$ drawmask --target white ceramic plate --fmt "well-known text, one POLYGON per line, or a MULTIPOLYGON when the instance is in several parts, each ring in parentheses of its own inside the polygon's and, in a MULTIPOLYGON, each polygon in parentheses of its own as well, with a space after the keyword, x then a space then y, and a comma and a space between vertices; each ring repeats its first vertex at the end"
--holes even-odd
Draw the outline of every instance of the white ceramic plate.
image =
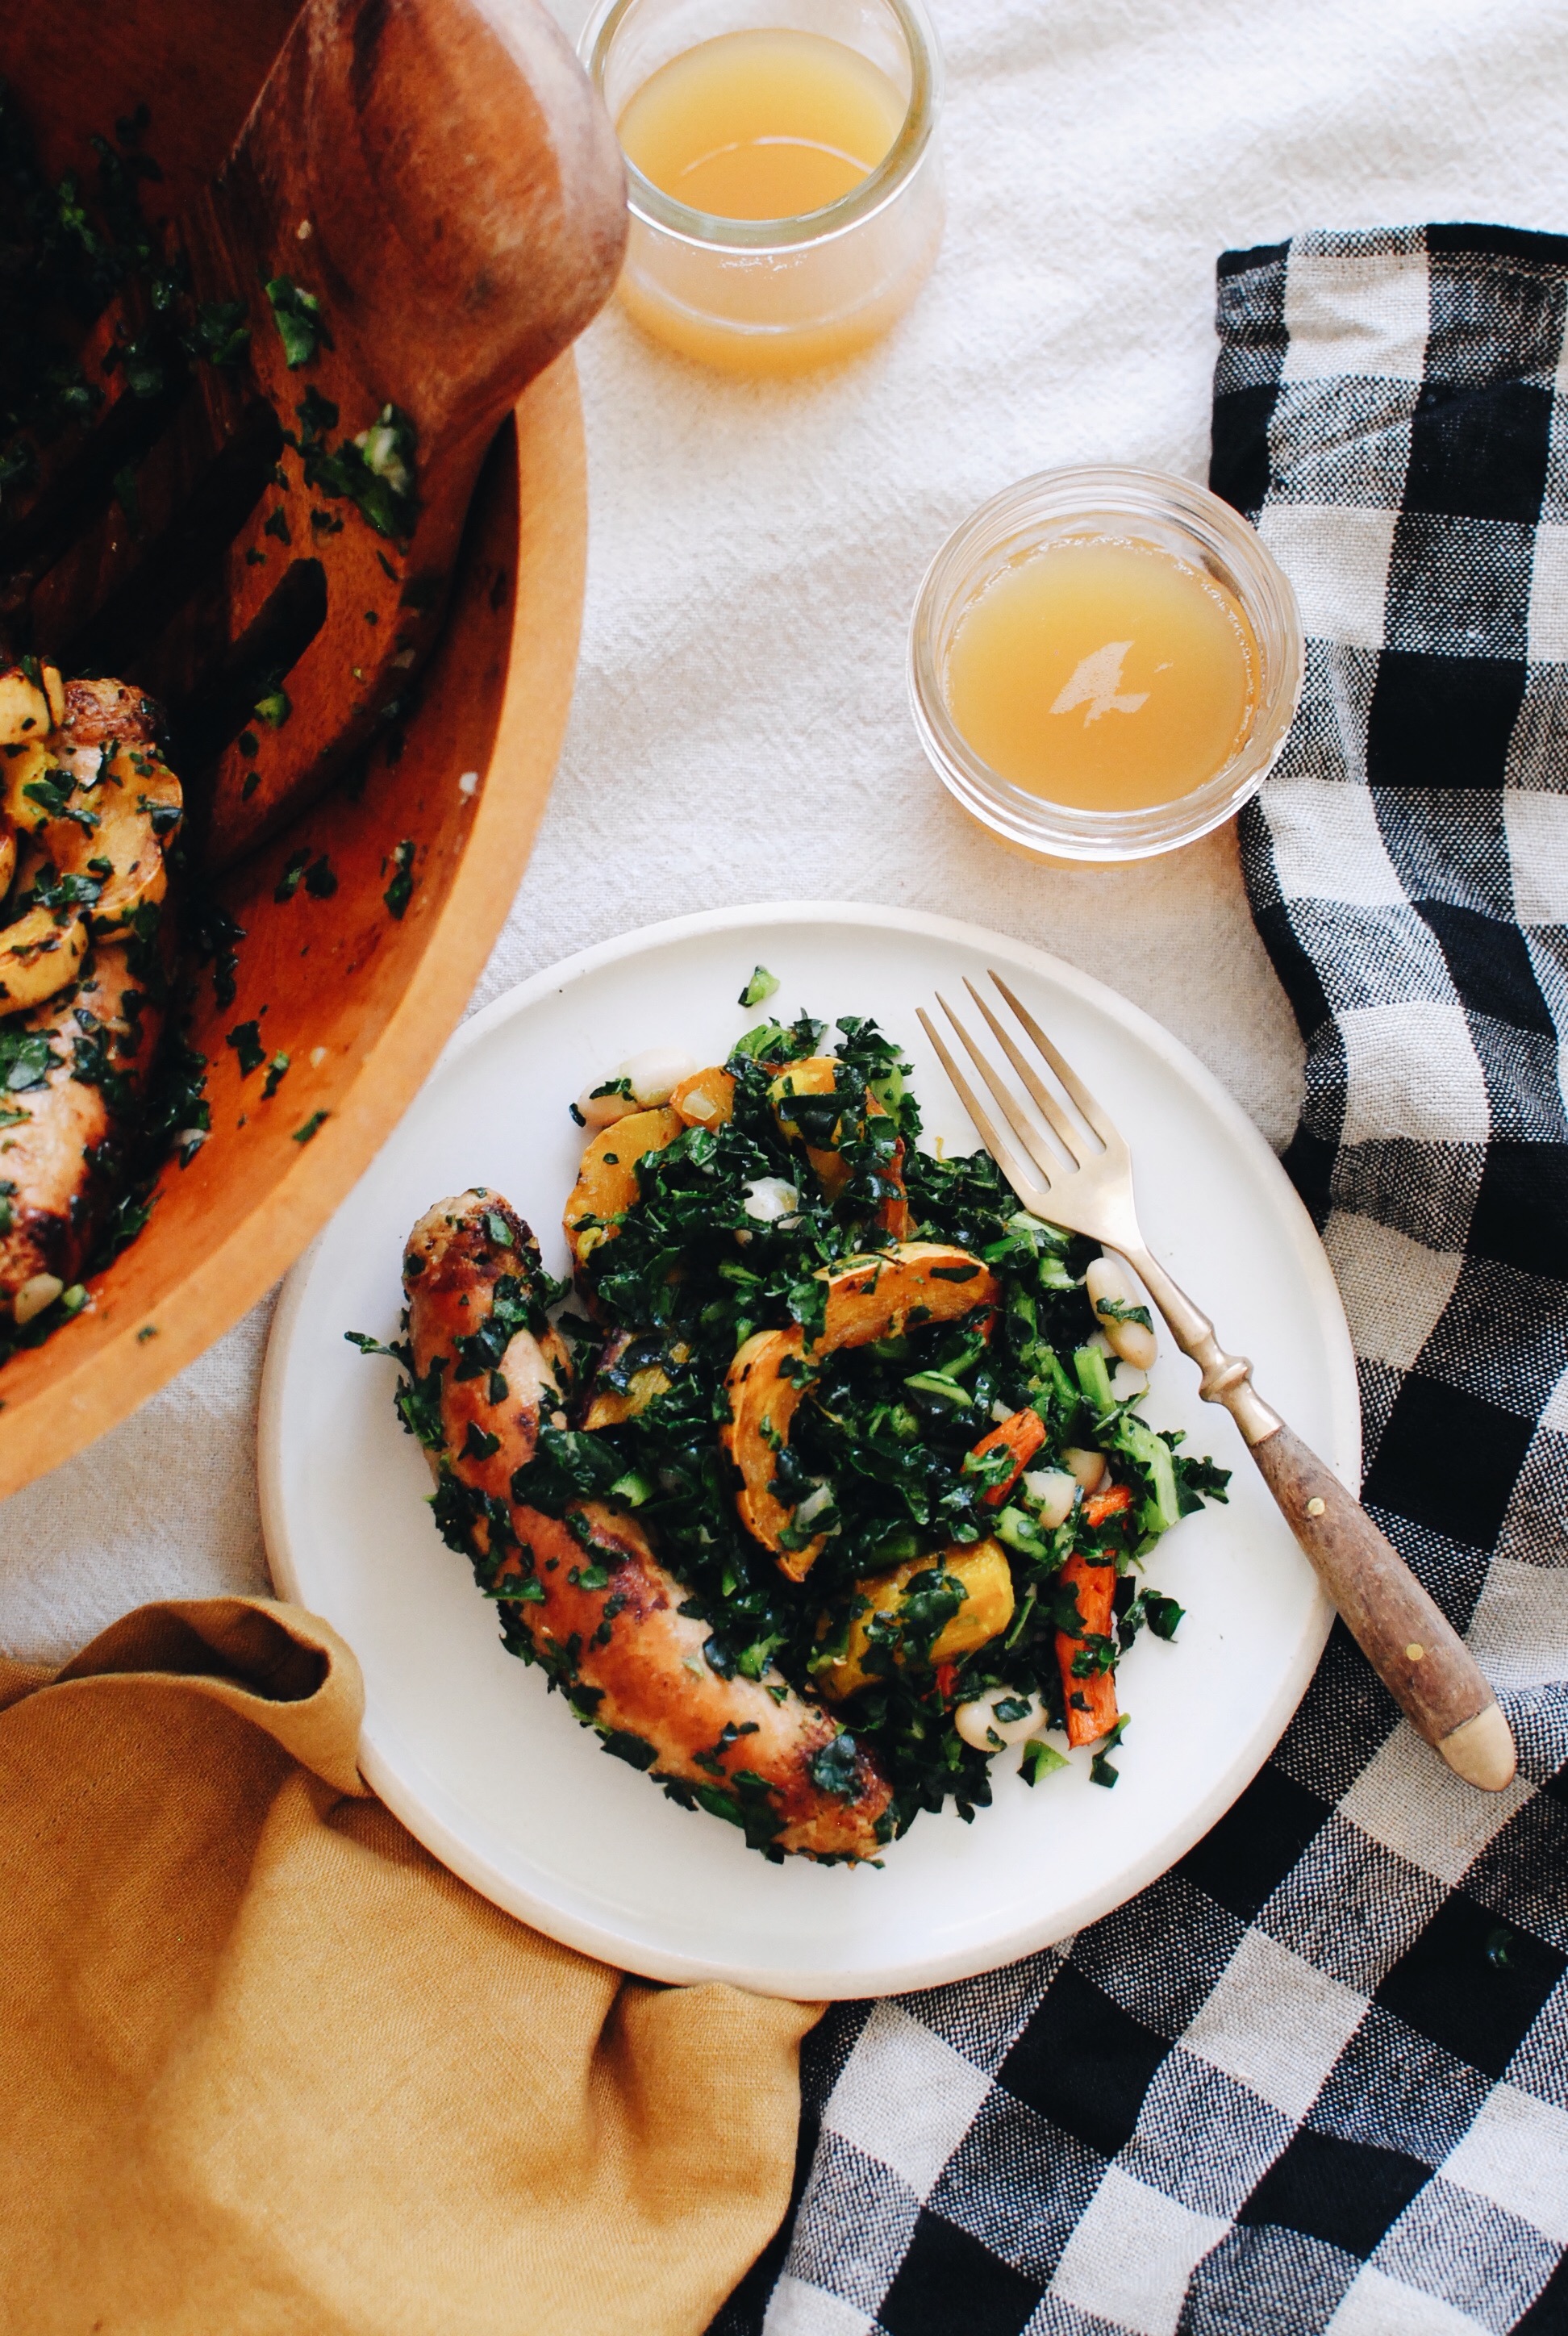
POLYGON ((659 1041, 717 1060, 753 1020, 735 998, 759 959, 782 978, 774 1010, 871 1013, 913 1059, 929 1143, 971 1149, 976 1138, 919 1029, 914 1007, 990 964, 1004 968, 1130 1138, 1149 1242, 1214 1317, 1224 1342, 1252 1355, 1264 1393, 1350 1484, 1357 1480, 1359 1419, 1353 1358, 1336 1289, 1310 1222, 1265 1143, 1195 1058, 1138 1009, 1057 959, 1006 939, 933 917, 838 904, 726 910, 668 922, 585 952, 504 996, 464 1026, 376 1162, 289 1278, 271 1335, 260 1416, 264 1528, 279 1591, 328 1619, 356 1650, 367 1685, 361 1764, 371 1785, 433 1854, 494 1901, 546 1932, 611 1962, 664 1981, 727 1980, 760 1991, 813 1999, 925 1987, 989 1969, 1073 1932, 1154 1879, 1211 1826, 1261 1765, 1303 1692, 1328 1630, 1329 1611, 1225 1414, 1199 1402, 1194 1370, 1165 1341, 1145 1410, 1235 1470, 1230 1504, 1186 1520, 1150 1560, 1148 1580, 1189 1610, 1174 1644, 1140 1637, 1118 1675, 1131 1721, 1114 1791, 1091 1784, 1085 1754, 1031 1790, 1010 1753, 995 1764, 995 1804, 974 1819, 922 1816, 877 1870, 769 1864, 718 1821, 677 1808, 578 1726, 540 1673, 506 1656, 464 1561, 443 1546, 429 1516, 426 1462, 392 1413, 393 1367, 346 1344, 346 1329, 396 1334, 402 1241, 429 1202, 476 1182, 498 1188, 535 1227, 552 1270, 566 1265, 559 1222, 581 1143, 567 1102, 630 1053, 659 1041))

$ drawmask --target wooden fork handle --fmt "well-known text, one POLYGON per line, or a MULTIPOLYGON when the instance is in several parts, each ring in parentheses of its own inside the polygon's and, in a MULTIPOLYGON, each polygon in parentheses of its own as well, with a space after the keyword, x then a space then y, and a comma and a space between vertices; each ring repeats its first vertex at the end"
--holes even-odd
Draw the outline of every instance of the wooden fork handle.
POLYGON ((1261 1474, 1349 1630, 1411 1723, 1455 1772, 1483 1790, 1502 1791, 1514 1778, 1516 1757, 1512 1733, 1487 1682, 1464 1642, 1392 1545, 1331 1471, 1290 1427, 1282 1425, 1250 1448, 1261 1474))
POLYGON ((1123 1251, 1150 1291, 1182 1349, 1200 1367, 1202 1395, 1231 1410, 1277 1504, 1353 1636, 1411 1723, 1456 1773, 1483 1790, 1503 1791, 1514 1778, 1517 1757, 1512 1733, 1487 1682, 1461 1639, 1398 1552, 1340 1481, 1261 1397, 1251 1385, 1250 1360, 1222 1349, 1213 1325, 1146 1250, 1135 1246, 1123 1251))

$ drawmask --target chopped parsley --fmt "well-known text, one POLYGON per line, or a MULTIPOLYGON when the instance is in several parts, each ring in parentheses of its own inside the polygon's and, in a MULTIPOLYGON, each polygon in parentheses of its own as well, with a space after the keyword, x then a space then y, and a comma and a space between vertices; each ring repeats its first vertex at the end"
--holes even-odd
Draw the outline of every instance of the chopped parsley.
POLYGON ((280 276, 267 282, 265 287, 283 349, 287 367, 292 371, 308 364, 316 355, 322 337, 323 328, 319 299, 287 277, 280 276))
POLYGON ((415 847, 412 839, 404 839, 396 845, 391 856, 391 864, 394 871, 383 897, 386 907, 395 920, 401 920, 411 900, 415 882, 412 871, 415 847))

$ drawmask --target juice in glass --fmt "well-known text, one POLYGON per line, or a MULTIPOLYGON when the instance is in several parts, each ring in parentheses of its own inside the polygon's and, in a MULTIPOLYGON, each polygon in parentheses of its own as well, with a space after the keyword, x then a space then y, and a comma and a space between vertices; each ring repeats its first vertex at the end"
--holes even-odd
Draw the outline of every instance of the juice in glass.
POLYGON ((631 230, 618 297, 640 326, 686 355, 726 371, 755 375, 798 372, 852 355, 887 330, 911 303, 935 261, 945 210, 937 137, 941 62, 923 0, 603 0, 580 44, 583 58, 616 122, 627 161, 631 230))
POLYGON ((972 750, 999 777, 1056 803, 1089 809, 1134 812, 1184 797, 1228 765, 1247 735, 1255 706, 1257 655, 1252 635, 1236 601, 1212 575, 1161 546, 1127 539, 1067 535, 1012 561, 989 581, 959 619, 945 657, 945 696, 953 724, 972 750))
POLYGON ((660 68, 631 95, 617 123, 624 152, 657 188, 694 210, 729 219, 784 219, 820 210, 851 192, 885 159, 907 111, 905 99, 876 64, 845 44, 812 32, 785 29, 739 30, 702 42, 660 68))

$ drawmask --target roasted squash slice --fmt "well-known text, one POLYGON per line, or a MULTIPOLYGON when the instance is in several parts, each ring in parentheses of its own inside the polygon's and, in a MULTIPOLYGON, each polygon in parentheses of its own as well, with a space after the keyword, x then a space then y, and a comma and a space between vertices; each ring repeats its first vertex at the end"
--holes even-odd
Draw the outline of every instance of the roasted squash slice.
MULTIPOLYGON (((650 1359, 628 1376, 623 1386, 603 1384, 606 1374, 616 1374, 630 1350, 645 1343, 638 1333, 622 1329, 609 1335, 590 1378, 591 1391, 579 1424, 589 1431, 621 1424, 640 1415, 657 1397, 667 1391, 673 1383, 661 1359, 650 1359)), ((689 1351, 682 1346, 675 1350, 675 1359, 685 1360, 689 1351)))
POLYGON ((777 1554, 781 1569, 792 1581, 803 1580, 824 1544, 825 1535, 818 1535, 799 1551, 784 1549, 780 1538, 793 1522, 793 1510, 778 1499, 772 1487, 778 1450, 788 1442, 793 1418, 803 1391, 801 1383, 784 1373, 784 1364, 797 1365, 803 1352, 803 1331, 798 1327, 756 1333, 744 1343, 733 1359, 726 1382, 732 1417, 721 1430, 721 1440, 742 1477, 735 1502, 742 1523, 758 1542, 777 1554))
POLYGON ((58 671, 52 667, 39 667, 30 659, 31 671, 17 664, 0 668, 0 747, 44 737, 58 717, 54 709, 49 684, 52 676, 53 693, 63 706, 58 671))
MULTIPOLYGON (((957 1661, 1006 1631, 1013 1617, 1016 1598, 1006 1552, 993 1538, 972 1544, 955 1544, 854 1583, 856 1594, 867 1601, 866 1610, 852 1622, 842 1654, 815 1672, 817 1689, 826 1699, 842 1700, 870 1683, 872 1677, 862 1666, 871 1643, 871 1623, 877 1613, 896 1615, 914 1578, 940 1568, 962 1583, 965 1601, 935 1638, 928 1655, 931 1666, 957 1661)), ((824 1616, 818 1638, 827 1635, 828 1618, 824 1616)))
POLYGON ((0 930, 0 1012, 8 1015, 40 1006, 76 981, 88 949, 88 927, 80 916, 61 925, 52 910, 36 907, 0 930))
POLYGON ((5 810, 61 876, 86 877, 99 887, 90 913, 93 934, 105 939, 123 930, 139 909, 161 902, 168 889, 164 852, 183 815, 180 783, 153 752, 138 746, 69 750, 62 758, 51 746, 31 745, 4 764, 5 810))
POLYGON ((564 1230, 575 1263, 579 1269, 597 1248, 615 1234, 614 1223, 589 1221, 616 1219, 635 1204, 640 1193, 635 1163, 649 1153, 665 1148, 684 1132, 685 1123, 674 1109, 660 1107, 628 1115, 601 1131, 584 1150, 576 1183, 565 1206, 564 1230))
MULTIPOLYGON (((850 1181, 851 1171, 838 1147, 844 1134, 842 1119, 834 1126, 827 1147, 806 1143, 788 1105, 791 1097, 833 1095, 841 1065, 832 1057, 809 1057, 784 1066, 771 1083, 769 1092, 778 1129, 788 1142, 799 1141, 831 1203, 838 1202, 850 1181)), ((902 1241, 911 1230, 911 1213, 904 1195, 902 1174, 903 1145, 900 1140, 888 1168, 888 1181, 896 1188, 880 1204, 872 1222, 878 1229, 902 1241)), ((886 1118, 886 1108, 869 1087, 864 1091, 867 1116, 886 1118)))
POLYGON ((732 1120, 735 1081, 731 1074, 720 1068, 711 1068, 689 1075, 670 1092, 669 1105, 686 1124, 715 1128, 732 1120))
MULTIPOLYGON (((803 1580, 825 1543, 820 1534, 797 1552, 782 1545, 794 1514, 772 1491, 778 1451, 786 1442, 804 1384, 791 1375, 807 1356, 803 1330, 798 1327, 756 1334, 741 1346, 726 1380, 732 1416, 720 1436, 742 1479, 736 1500, 741 1521, 760 1543, 778 1555, 781 1570, 794 1581, 803 1580)), ((852 1260, 828 1273, 824 1330, 811 1357, 870 1342, 925 1322, 949 1320, 996 1301, 998 1285, 988 1268, 961 1249, 940 1243, 903 1243, 883 1255, 852 1260)))
MULTIPOLYGON (((39 832, 59 816, 59 809, 74 795, 79 775, 63 756, 50 745, 45 733, 0 750, 0 810, 22 835, 39 832)), ((7 676, 0 676, 2 691, 7 676)))
POLYGON ((884 1253, 847 1260, 827 1276, 828 1287, 825 1328, 818 1352, 856 1346, 929 1323, 954 1319, 979 1306, 994 1306, 999 1294, 997 1279, 985 1265, 963 1249, 946 1243, 902 1242, 884 1253))

